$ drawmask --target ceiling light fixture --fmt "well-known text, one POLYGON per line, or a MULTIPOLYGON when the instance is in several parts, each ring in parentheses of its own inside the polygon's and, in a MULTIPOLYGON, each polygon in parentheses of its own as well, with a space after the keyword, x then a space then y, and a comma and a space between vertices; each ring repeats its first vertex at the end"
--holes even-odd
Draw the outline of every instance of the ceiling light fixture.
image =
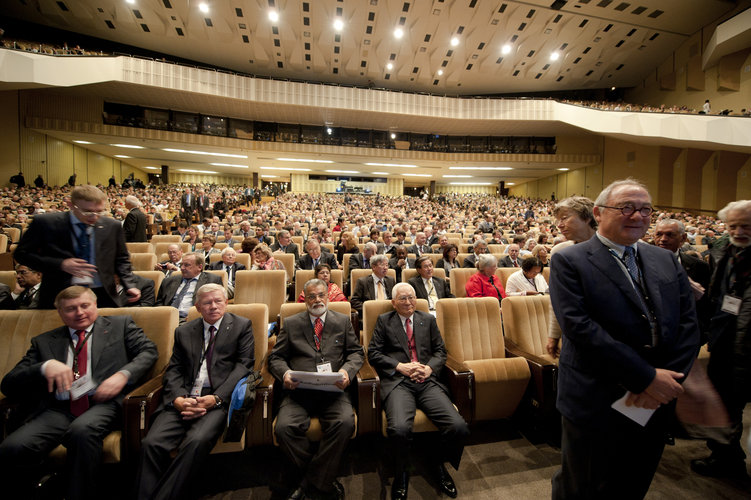
POLYGON ((400 39, 403 37, 404 33, 402 29, 400 28, 396 28, 394 31, 394 37, 398 39, 400 39))
POLYGON ((470 186, 468 185, 477 186, 485 186, 492 185, 492 183, 486 182, 452 182, 448 184, 451 185, 465 185, 470 186))
POLYGON ((245 165, 238 164, 218 163, 210 163, 211 166, 219 166, 237 168, 249 168, 249 166, 245 165))
POLYGON ((516 184, 514 183, 508 182, 507 181, 506 186, 512 186, 516 184))
POLYGON ((332 135, 333 132, 331 128, 327 128, 326 131, 328 135, 332 135))
POLYGON ((377 175, 389 175, 389 173, 385 172, 372 172, 372 174, 377 175))
POLYGON ((325 170, 325 172, 330 173, 335 173, 354 174, 359 173, 359 171, 343 170, 325 170))
POLYGON ((452 37, 450 43, 450 44, 452 47, 456 47, 459 43, 459 38, 457 37, 452 37))
POLYGON ((510 167, 449 167, 449 170, 502 170, 500 171, 508 170, 512 170, 512 168, 510 167))
POLYGON ((556 170, 563 171, 569 171, 569 168, 560 168, 556 170))
POLYGON ((159 170, 159 168, 152 166, 146 166, 143 168, 147 169, 152 170, 159 170))
POLYGON ((405 164, 380 163, 366 163, 363 165, 372 166, 380 166, 391 167, 410 168, 417 168, 417 165, 405 164))
POLYGON ((502 46, 501 53, 504 55, 506 55, 510 53, 512 49, 511 45, 507 44, 506 44, 502 46))
POLYGON ((275 175, 263 174, 260 176, 263 178, 276 178, 279 177, 275 175))
POLYGON ((209 11, 209 7, 207 3, 203 2, 199 4, 199 10, 204 13, 208 13, 209 11))
POLYGON ((316 163, 330 164, 334 163, 334 161, 328 160, 306 159, 284 158, 276 158, 277 161, 295 162, 299 162, 316 163))
POLYGON ((169 148, 164 148, 161 150, 176 153, 181 153, 214 156, 246 159, 249 158, 245 155, 241 155, 226 153, 207 152, 205 151, 189 150, 169 148))
POLYGON ((344 25, 343 21, 339 18, 336 18, 333 25, 336 31, 340 31, 343 29, 344 25))
POLYGON ((392 140, 396 139, 396 135, 395 133, 391 133, 390 136, 390 137, 392 140))
POLYGON ((273 167, 267 166, 265 167, 260 167, 261 170, 280 170, 291 171, 310 172, 311 170, 312 169, 302 168, 291 168, 273 167))
POLYGON ((218 174, 218 172, 214 171, 197 170, 189 169, 176 169, 180 172, 193 173, 212 174, 218 174))
POLYGON ((268 14, 268 17, 270 21, 274 23, 278 22, 279 18, 279 16, 278 12, 274 10, 270 10, 268 14))
POLYGON ((411 177, 432 177, 432 175, 430 174, 425 174, 407 173, 403 173, 400 175, 411 177))
POLYGON ((388 70, 392 70, 393 68, 393 64, 389 62, 388 64, 387 62, 386 69, 388 70))
POLYGON ((131 156, 123 155, 114 155, 115 158, 119 158, 124 159, 131 158, 131 156))
POLYGON ((126 0, 126 2, 130 4, 134 4, 135 2, 135 0, 126 0))
POLYGON ((144 149, 144 147, 142 146, 126 144, 111 144, 111 146, 124 148, 137 149, 144 149))
POLYGON ((444 175, 441 177, 446 178, 471 178, 474 176, 468 175, 444 175))
POLYGON ((89 141, 79 140, 75 140, 72 142, 79 144, 93 144, 93 143, 89 141))
POLYGON ((439 75, 437 76, 442 76, 444 73, 445 72, 441 69, 439 69, 437 73, 439 75))
POLYGON ((558 52, 552 52, 550 56, 550 60, 553 61, 557 61, 560 57, 560 53, 558 52))

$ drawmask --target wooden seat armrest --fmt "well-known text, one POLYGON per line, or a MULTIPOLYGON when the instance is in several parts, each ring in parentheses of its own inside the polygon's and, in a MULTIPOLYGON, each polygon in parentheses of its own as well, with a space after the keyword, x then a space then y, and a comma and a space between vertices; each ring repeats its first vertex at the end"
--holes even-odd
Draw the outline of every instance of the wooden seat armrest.
POLYGON ((381 407, 380 380, 375 370, 365 358, 363 365, 357 374, 357 403, 356 407, 358 415, 358 425, 357 434, 362 435, 381 432, 381 407))
POLYGON ((136 460, 140 452, 141 442, 148 432, 152 416, 161 402, 163 389, 162 381, 164 377, 160 374, 131 391, 123 400, 122 452, 124 461, 136 460))
POLYGON ((532 369, 531 365, 534 364, 541 366, 546 365, 553 365, 550 361, 538 356, 523 350, 516 344, 512 341, 508 339, 505 339, 505 348, 507 357, 523 357, 530 362, 530 369, 532 369))
POLYGON ((458 372, 468 372, 472 371, 466 364, 457 360, 449 354, 447 358, 445 366, 449 369, 458 372))
POLYGON ((506 339, 505 343, 506 353, 507 357, 522 357, 526 359, 531 373, 530 396, 533 405, 545 412, 554 411, 557 391, 557 378, 558 366, 548 360, 522 350, 512 341, 506 339))
POLYGON ((451 358, 447 360, 444 371, 453 401, 459 412, 468 424, 472 423, 474 418, 475 390, 474 372, 465 365, 451 358))

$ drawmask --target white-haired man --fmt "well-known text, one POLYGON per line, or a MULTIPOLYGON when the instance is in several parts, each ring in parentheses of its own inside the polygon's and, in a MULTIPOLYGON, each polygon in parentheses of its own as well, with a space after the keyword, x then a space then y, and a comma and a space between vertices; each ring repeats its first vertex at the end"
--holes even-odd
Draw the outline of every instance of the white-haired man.
POLYGON ((147 242, 147 220, 146 216, 141 210, 141 202, 134 195, 128 195, 125 199, 125 206, 128 211, 123 224, 123 230, 125 234, 125 242, 147 242))

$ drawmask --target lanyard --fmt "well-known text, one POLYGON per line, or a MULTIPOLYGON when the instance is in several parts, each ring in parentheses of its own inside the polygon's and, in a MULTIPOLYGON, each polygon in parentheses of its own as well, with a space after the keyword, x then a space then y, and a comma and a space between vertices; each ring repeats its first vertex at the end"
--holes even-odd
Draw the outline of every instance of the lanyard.
MULTIPOLYGON (((204 341, 202 344, 202 352, 201 357, 199 363, 199 371, 205 360, 206 354, 213 346, 216 340, 217 335, 219 330, 214 332, 213 338, 210 338, 208 344, 204 341)), ((208 371, 208 366, 207 369, 208 371)))
POLYGON ((92 334, 93 333, 93 329, 87 333, 88 334, 84 337, 83 341, 79 342, 77 346, 74 346, 72 339, 70 337, 68 338, 70 347, 74 354, 72 363, 73 363, 72 369, 77 379, 79 374, 78 365, 78 356, 92 334))

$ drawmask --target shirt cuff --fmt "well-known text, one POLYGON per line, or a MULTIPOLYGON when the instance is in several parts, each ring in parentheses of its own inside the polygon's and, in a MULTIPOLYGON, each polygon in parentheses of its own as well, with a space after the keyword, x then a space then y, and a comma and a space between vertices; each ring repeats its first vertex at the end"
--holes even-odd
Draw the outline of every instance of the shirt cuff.
POLYGON ((121 373, 126 376, 127 381, 129 381, 126 383, 130 383, 131 381, 131 377, 132 375, 130 371, 124 369, 117 372, 120 373, 121 373))
POLYGON ((43 362, 40 368, 40 371, 42 376, 46 376, 45 372, 47 364, 53 360, 48 360, 44 362, 43 362))

